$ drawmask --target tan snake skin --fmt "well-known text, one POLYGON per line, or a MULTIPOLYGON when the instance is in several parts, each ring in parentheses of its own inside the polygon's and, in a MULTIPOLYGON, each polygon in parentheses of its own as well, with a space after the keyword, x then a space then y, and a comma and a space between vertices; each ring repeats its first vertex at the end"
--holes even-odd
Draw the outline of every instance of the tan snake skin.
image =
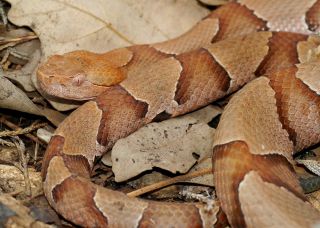
POLYGON ((320 38, 307 35, 319 31, 320 1, 312 0, 242 0, 222 6, 201 21, 187 33, 175 39, 161 43, 123 48, 99 55, 83 51, 77 51, 61 56, 52 56, 38 71, 38 79, 43 90, 49 94, 63 98, 81 100, 92 99, 73 112, 57 129, 47 149, 43 164, 44 192, 51 206, 67 219, 84 227, 207 227, 221 226, 222 212, 217 209, 208 210, 204 205, 198 204, 154 202, 131 198, 122 193, 103 188, 90 182, 90 176, 95 158, 110 150, 117 140, 127 136, 142 126, 155 120, 171 118, 195 110, 244 87, 232 97, 221 118, 215 137, 213 153, 213 170, 217 195, 221 203, 221 207, 232 227, 311 227, 320 221, 320 213, 306 201, 292 167, 292 154, 320 141, 320 64, 317 57, 317 48, 320 42, 320 38))

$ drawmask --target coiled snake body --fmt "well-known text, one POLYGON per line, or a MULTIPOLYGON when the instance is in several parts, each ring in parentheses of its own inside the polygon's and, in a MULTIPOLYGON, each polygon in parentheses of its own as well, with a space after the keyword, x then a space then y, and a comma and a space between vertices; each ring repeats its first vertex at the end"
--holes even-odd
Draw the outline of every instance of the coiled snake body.
POLYGON ((320 221, 320 213, 307 202, 292 167, 292 153, 320 142, 320 63, 317 59, 316 49, 320 42, 320 38, 309 35, 320 30, 320 0, 243 0, 226 4, 214 11, 185 34, 175 39, 151 45, 140 45, 119 49, 100 55, 79 50, 62 56, 54 56, 38 69, 38 78, 42 89, 51 95, 78 100, 92 99, 73 112, 57 129, 47 148, 43 166, 44 191, 49 202, 65 218, 80 226, 93 227, 210 227, 218 224, 218 211, 208 211, 200 204, 152 202, 128 197, 122 193, 103 188, 90 182, 90 176, 95 158, 110 150, 115 142, 153 120, 170 118, 195 110, 242 88, 234 95, 225 109, 215 135, 213 154, 213 170, 217 195, 221 203, 221 207, 232 227, 310 227, 320 221))

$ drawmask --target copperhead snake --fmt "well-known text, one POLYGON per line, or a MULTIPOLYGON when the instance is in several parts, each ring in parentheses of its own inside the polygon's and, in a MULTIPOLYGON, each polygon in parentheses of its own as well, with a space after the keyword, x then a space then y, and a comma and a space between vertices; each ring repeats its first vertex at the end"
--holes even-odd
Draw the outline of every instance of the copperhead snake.
POLYGON ((96 54, 84 51, 78 51, 59 56, 53 56, 39 68, 37 75, 42 90, 51 95, 69 99, 82 100, 91 99, 75 111, 58 127, 47 148, 42 170, 45 195, 52 207, 68 220, 76 224, 87 227, 208 227, 219 226, 219 210, 209 211, 202 204, 153 202, 128 197, 122 193, 103 188, 90 182, 90 175, 95 159, 112 148, 117 139, 125 137, 151 121, 170 118, 195 110, 242 88, 231 99, 223 113, 215 135, 213 154, 213 171, 217 195, 221 203, 221 207, 232 227, 310 227, 320 222, 320 213, 306 201, 292 166, 292 153, 320 142, 320 64, 317 60, 316 49, 320 43, 320 38, 309 34, 320 31, 320 1, 312 0, 242 0, 224 5, 215 10, 186 33, 175 39, 160 43, 122 48, 103 54, 96 54))

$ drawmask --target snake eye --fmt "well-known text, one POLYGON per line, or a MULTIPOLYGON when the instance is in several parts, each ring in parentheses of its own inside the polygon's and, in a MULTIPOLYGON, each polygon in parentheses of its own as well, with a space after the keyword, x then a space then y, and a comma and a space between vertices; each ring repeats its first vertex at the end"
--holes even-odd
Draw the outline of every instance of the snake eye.
POLYGON ((81 86, 85 80, 85 75, 81 73, 79 73, 75 75, 72 80, 72 85, 77 86, 81 86))

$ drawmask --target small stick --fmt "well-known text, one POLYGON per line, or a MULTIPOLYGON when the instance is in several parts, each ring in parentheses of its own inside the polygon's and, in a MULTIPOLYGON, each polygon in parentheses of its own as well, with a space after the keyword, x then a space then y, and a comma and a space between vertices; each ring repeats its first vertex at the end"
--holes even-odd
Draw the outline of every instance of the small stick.
POLYGON ((10 53, 8 50, 10 48, 8 48, 3 57, 1 61, 0 62, 1 66, 2 65, 8 60, 10 53))
POLYGON ((18 51, 13 47, 9 47, 8 50, 9 54, 15 57, 23 60, 27 60, 27 61, 29 60, 29 56, 24 52, 18 51))
POLYGON ((204 175, 209 174, 212 172, 212 168, 206 168, 208 169, 204 169, 200 170, 187 174, 179 176, 155 183, 150 185, 131 192, 126 194, 130 197, 136 197, 155 190, 171 185, 176 183, 185 181, 190 179, 196 177, 204 175))
POLYGON ((0 138, 0 144, 3 145, 11 147, 15 147, 15 144, 11 142, 6 141, 6 140, 0 138))
POLYGON ((7 16, 4 9, 4 5, 1 1, 0 3, 0 16, 5 27, 6 25, 7 27, 8 21, 7 16))
POLYGON ((39 128, 43 127, 47 125, 47 123, 33 123, 35 124, 31 124, 29 127, 23 128, 18 128, 12 131, 4 131, 0 132, 0 137, 3 137, 14 136, 28 134, 28 133, 33 131, 39 128))
POLYGON ((31 184, 27 165, 28 165, 29 158, 28 154, 25 153, 25 146, 21 139, 17 136, 16 136, 14 137, 13 138, 13 143, 15 144, 18 151, 19 152, 20 162, 15 162, 13 163, 15 167, 16 167, 23 173, 25 184, 25 191, 27 196, 31 196, 32 195, 31 188, 31 184))
POLYGON ((15 124, 9 121, 3 117, 0 117, 0 122, 1 122, 12 129, 14 129, 14 131, 6 131, 0 132, 0 137, 10 136, 14 136, 18 135, 23 134, 30 139, 40 144, 40 145, 44 145, 46 144, 38 139, 38 138, 28 132, 34 131, 36 129, 43 127, 47 125, 47 123, 43 123, 33 124, 32 125, 28 127, 23 129, 18 126, 15 124))
POLYGON ((29 58, 25 53, 17 51, 14 47, 8 47, 6 50, 4 55, 1 61, 0 60, 0 64, 3 64, 7 62, 10 55, 11 55, 17 58, 24 60, 29 60, 29 58))
POLYGON ((14 197, 22 193, 24 191, 22 190, 18 190, 14 191, 7 194, 11 196, 14 197))
POLYGON ((34 152, 34 163, 36 163, 38 158, 39 144, 40 143, 36 142, 34 152))
POLYGON ((25 36, 14 38, 0 40, 0 45, 1 45, 13 42, 14 43, 19 43, 28 41, 39 38, 35 35, 28 35, 26 36, 25 36))

